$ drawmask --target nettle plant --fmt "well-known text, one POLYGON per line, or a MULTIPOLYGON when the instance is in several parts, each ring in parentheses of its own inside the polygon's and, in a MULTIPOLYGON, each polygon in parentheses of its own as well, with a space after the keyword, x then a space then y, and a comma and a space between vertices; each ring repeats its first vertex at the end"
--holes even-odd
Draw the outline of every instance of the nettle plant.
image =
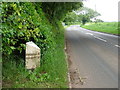
POLYGON ((39 8, 38 9, 35 3, 26 2, 26 3, 19 2, 21 3, 9 3, 3 2, 0 7, 1 8, 2 28, 1 26, 2 34, 2 49, 3 55, 9 55, 15 52, 15 53, 18 52, 18 54, 23 53, 25 49, 25 43, 29 41, 33 41, 34 42, 40 47, 42 52, 46 50, 48 48, 54 43, 53 40, 54 34, 53 36, 52 30, 51 32, 52 27, 47 20, 41 8, 40 9, 41 3, 36 3, 39 4, 39 8))

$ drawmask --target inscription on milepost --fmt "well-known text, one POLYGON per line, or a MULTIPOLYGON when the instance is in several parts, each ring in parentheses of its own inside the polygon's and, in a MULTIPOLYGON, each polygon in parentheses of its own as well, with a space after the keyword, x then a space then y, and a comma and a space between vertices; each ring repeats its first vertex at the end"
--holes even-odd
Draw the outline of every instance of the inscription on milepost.
POLYGON ((40 66, 40 49, 35 43, 31 42, 27 42, 26 45, 26 64, 25 62, 26 66, 26 69, 35 69, 35 68, 40 66))

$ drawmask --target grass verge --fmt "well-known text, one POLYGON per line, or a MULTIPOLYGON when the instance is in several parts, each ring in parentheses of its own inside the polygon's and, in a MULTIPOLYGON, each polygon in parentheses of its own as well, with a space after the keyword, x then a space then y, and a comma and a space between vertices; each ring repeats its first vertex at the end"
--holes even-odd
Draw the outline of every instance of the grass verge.
POLYGON ((120 35, 119 29, 118 26, 118 22, 103 22, 99 23, 89 23, 85 25, 82 26, 82 27, 90 30, 102 32, 111 34, 120 35))
POLYGON ((59 30, 55 34, 54 42, 53 46, 52 46, 45 51, 44 54, 41 59, 41 66, 33 71, 29 71, 25 69, 24 60, 23 58, 18 56, 19 55, 13 55, 6 57, 3 56, 3 69, 2 67, 3 75, 3 88, 68 88, 68 84, 67 73, 68 72, 67 68, 67 64, 65 59, 64 46, 64 30, 61 24, 59 24, 59 30))

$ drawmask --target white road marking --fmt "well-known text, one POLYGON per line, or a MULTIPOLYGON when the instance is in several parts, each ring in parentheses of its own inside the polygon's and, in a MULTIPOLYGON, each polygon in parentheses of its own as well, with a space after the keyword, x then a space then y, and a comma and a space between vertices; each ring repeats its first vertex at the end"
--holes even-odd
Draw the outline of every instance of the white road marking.
POLYGON ((111 36, 117 38, 119 38, 117 37, 119 36, 110 34, 99 32, 95 32, 95 33, 103 35, 111 36))
POLYGON ((85 34, 94 35, 91 33, 87 33, 85 34))
POLYGON ((117 38, 119 37, 116 35, 109 34, 101 32, 93 31, 83 28, 82 27, 83 30, 92 32, 92 33, 104 35, 111 36, 117 38))
POLYGON ((106 40, 95 36, 94 37, 102 41, 107 42, 106 40))
POLYGON ((120 48, 120 46, 119 45, 115 45, 115 46, 120 48))

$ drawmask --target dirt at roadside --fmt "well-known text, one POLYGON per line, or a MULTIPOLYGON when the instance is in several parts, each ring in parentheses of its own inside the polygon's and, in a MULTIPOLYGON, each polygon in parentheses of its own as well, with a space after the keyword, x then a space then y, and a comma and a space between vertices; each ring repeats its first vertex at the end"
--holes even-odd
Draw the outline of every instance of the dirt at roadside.
POLYGON ((69 70, 68 68, 69 72, 69 79, 70 77, 69 82, 69 87, 72 88, 80 88, 82 84, 83 86, 84 82, 82 78, 81 79, 80 74, 77 68, 76 67, 75 63, 72 61, 74 60, 72 56, 71 58, 72 54, 71 51, 72 53, 71 48, 69 41, 66 40, 66 51, 67 55, 68 59, 67 57, 68 61, 68 66, 69 70))

